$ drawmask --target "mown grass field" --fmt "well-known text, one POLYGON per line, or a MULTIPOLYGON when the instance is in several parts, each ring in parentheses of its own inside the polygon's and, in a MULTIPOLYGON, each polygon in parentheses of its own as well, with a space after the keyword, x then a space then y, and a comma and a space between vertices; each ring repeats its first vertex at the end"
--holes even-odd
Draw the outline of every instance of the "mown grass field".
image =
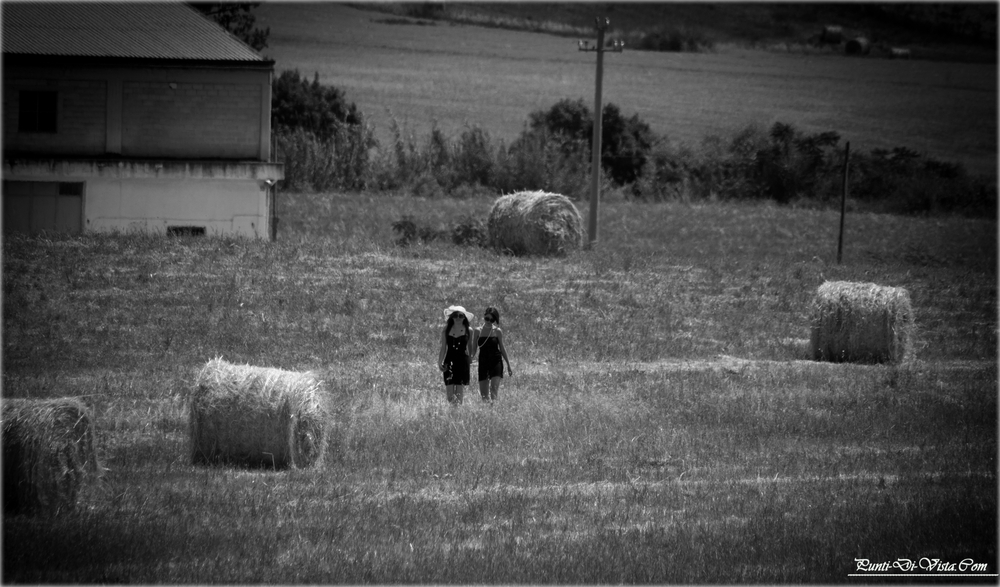
POLYGON ((6 516, 3 525, 3 582, 254 583, 478 583, 857 582, 855 558, 973 560, 996 573, 997 335, 997 230, 995 221, 849 215, 843 265, 835 264, 837 214, 771 206, 604 203, 600 245, 562 259, 514 258, 443 242, 396 248, 390 223, 406 214, 432 226, 487 213, 489 199, 443 200, 340 194, 284 194, 279 242, 124 235, 3 237, 3 393, 5 397, 81 396, 93 407, 106 474, 77 513, 56 518, 6 516), (251 471, 190 465, 185 398, 198 367, 216 356, 259 365, 318 372, 336 405, 329 458, 316 470, 251 471), (908 287, 918 324, 916 361, 900 366, 820 364, 807 360, 808 304, 817 286, 830 278, 908 287), (454 302, 479 314, 488 304, 500 308, 515 377, 504 381, 499 404, 446 405, 436 359, 442 308, 454 302))
MULTIPOLYGON (((654 131, 678 143, 693 146, 711 135, 723 136, 752 122, 768 127, 779 120, 809 133, 837 131, 855 152, 906 147, 936 159, 964 164, 971 173, 997 176, 997 68, 994 64, 891 60, 797 51, 755 51, 723 46, 715 53, 669 53, 630 51, 605 56, 604 101, 616 103, 627 117, 637 113, 654 131)), ((589 105, 594 97, 595 54, 579 52, 573 38, 470 26, 397 24, 406 20, 334 3, 266 3, 256 10, 259 26, 270 27, 269 47, 263 53, 276 60, 276 70, 297 69, 310 78, 317 72, 321 83, 338 87, 370 118, 382 140, 389 141, 389 121, 393 117, 418 137, 426 137, 433 124, 453 137, 467 125, 477 125, 508 141, 520 133, 531 112, 547 108, 563 98, 584 99, 589 105)))

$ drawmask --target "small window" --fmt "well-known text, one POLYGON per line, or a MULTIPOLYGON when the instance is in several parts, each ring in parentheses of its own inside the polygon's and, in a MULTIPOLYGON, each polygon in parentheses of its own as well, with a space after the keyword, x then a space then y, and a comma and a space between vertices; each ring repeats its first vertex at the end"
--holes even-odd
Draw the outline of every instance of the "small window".
POLYGON ((19 132, 57 133, 57 91, 39 91, 21 90, 19 101, 19 132))
POLYGON ((70 196, 82 196, 83 192, 83 183, 71 182, 60 182, 58 191, 59 195, 70 196))
POLYGON ((205 227, 201 226, 167 226, 167 236, 205 236, 205 227))

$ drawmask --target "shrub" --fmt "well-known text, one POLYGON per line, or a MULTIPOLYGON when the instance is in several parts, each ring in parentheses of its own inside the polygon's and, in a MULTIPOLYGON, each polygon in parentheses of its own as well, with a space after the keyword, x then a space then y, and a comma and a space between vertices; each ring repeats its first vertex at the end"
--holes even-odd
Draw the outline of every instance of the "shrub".
POLYGON ((329 142, 341 127, 359 125, 363 123, 362 116, 354 104, 347 102, 342 91, 334 87, 320 84, 316 73, 311 83, 301 76, 297 70, 285 70, 272 83, 272 100, 271 105, 272 129, 302 129, 311 133, 321 142, 329 142))
POLYGON ((482 247, 486 246, 488 234, 485 222, 470 215, 466 215, 452 225, 451 234, 453 244, 464 246, 475 246, 482 247))
POLYGON ((296 70, 283 72, 273 83, 272 96, 272 122, 277 150, 275 157, 285 165, 285 177, 281 188, 302 190, 349 189, 364 189, 368 184, 370 172, 369 152, 377 145, 373 131, 355 105, 346 101, 342 92, 336 88, 320 84, 316 75, 311 83, 302 78, 296 70))
POLYGON ((545 129, 532 130, 526 129, 507 149, 505 163, 496 184, 499 191, 505 193, 520 191, 544 191, 564 194, 574 199, 586 193, 590 175, 589 147, 583 140, 571 141, 563 137, 555 137, 545 129))
POLYGON ((324 141, 302 128, 292 129, 282 128, 275 132, 276 153, 275 157, 284 164, 285 177, 281 184, 282 189, 321 191, 331 189, 361 190, 367 188, 370 178, 369 152, 377 144, 372 129, 367 125, 355 125, 337 129, 329 140, 324 141))
POLYGON ((626 41, 629 47, 641 50, 668 52, 702 52, 714 49, 715 43, 705 32, 689 28, 665 27, 659 27, 650 31, 635 32, 628 35, 626 41))
MULTIPOLYGON (((616 104, 608 103, 602 108, 602 129, 601 162, 602 168, 618 186, 634 182, 641 174, 655 138, 649 126, 636 115, 625 119, 616 104)), ((555 140, 560 144, 564 154, 571 157, 584 145, 588 156, 593 137, 593 115, 582 99, 575 100, 563 99, 545 111, 536 111, 529 116, 530 133, 546 131, 545 137, 555 140)))
POLYGON ((423 225, 419 225, 411 215, 404 215, 402 218, 392 223, 392 229, 399 233, 399 237, 395 241, 398 246, 408 246, 412 244, 446 239, 449 232, 423 225))

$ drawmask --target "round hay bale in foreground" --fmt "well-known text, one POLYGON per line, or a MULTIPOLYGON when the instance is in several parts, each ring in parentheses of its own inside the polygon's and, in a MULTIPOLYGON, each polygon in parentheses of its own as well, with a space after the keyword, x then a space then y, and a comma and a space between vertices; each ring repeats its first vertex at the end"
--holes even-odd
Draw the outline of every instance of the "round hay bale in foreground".
POLYGON ((514 193, 500 197, 495 201, 487 221, 488 243, 493 248, 518 255, 564 255, 582 244, 582 220, 579 212, 570 199, 562 195, 538 191, 514 193))
POLYGON ((909 294, 906 289, 863 283, 836 281, 823 283, 818 289, 813 302, 810 344, 815 360, 839 362, 878 362, 899 363, 911 357, 914 317, 909 294))
POLYGON ((3 503, 5 512, 42 511, 57 513, 75 510, 82 489, 99 476, 100 470, 94 442, 94 429, 89 409, 78 398, 58 398, 54 399, 4 399, 2 412, 3 474, 3 503))
POLYGON ((296 372, 246 365, 234 365, 218 358, 208 362, 198 373, 190 402, 189 428, 193 464, 221 463, 270 468, 309 467, 323 460, 328 437, 328 414, 320 383, 312 372, 296 372))

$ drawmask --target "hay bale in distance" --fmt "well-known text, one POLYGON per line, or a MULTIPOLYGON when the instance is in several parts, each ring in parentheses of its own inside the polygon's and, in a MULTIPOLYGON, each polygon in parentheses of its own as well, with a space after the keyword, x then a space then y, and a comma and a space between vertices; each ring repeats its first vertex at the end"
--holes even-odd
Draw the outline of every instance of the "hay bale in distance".
POLYGON ((306 468, 322 461, 328 438, 328 413, 320 383, 312 372, 297 372, 246 365, 234 365, 219 358, 206 363, 197 376, 190 402, 189 426, 192 460, 196 464, 224 463, 267 468, 306 468))
POLYGON ((841 26, 833 25, 826 25, 823 30, 820 37, 820 42, 823 44, 838 44, 842 42, 843 36, 843 30, 841 26))
POLYGON ((824 282, 818 289, 813 302, 810 344, 814 360, 841 362, 877 362, 900 363, 912 356, 912 340, 914 328, 914 316, 908 291, 902 288, 882 286, 871 283, 835 282, 824 282))
POLYGON ((519 255, 562 255, 581 246, 583 233, 580 213, 570 199, 562 195, 535 191, 513 193, 498 198, 494 203, 487 221, 488 243, 493 248, 519 255))
POLYGON ((869 40, 864 37, 856 37, 848 41, 845 46, 845 53, 848 55, 867 55, 870 53, 871 45, 869 40))
POLYGON ((75 510, 82 490, 99 476, 100 471, 94 438, 94 428, 89 408, 77 398, 57 398, 53 399, 4 399, 2 411, 3 475, 3 503, 5 512, 35 512, 46 511, 52 514, 75 510))
POLYGON ((902 48, 892 47, 890 50, 889 59, 910 59, 912 55, 910 49, 906 48, 902 48))

